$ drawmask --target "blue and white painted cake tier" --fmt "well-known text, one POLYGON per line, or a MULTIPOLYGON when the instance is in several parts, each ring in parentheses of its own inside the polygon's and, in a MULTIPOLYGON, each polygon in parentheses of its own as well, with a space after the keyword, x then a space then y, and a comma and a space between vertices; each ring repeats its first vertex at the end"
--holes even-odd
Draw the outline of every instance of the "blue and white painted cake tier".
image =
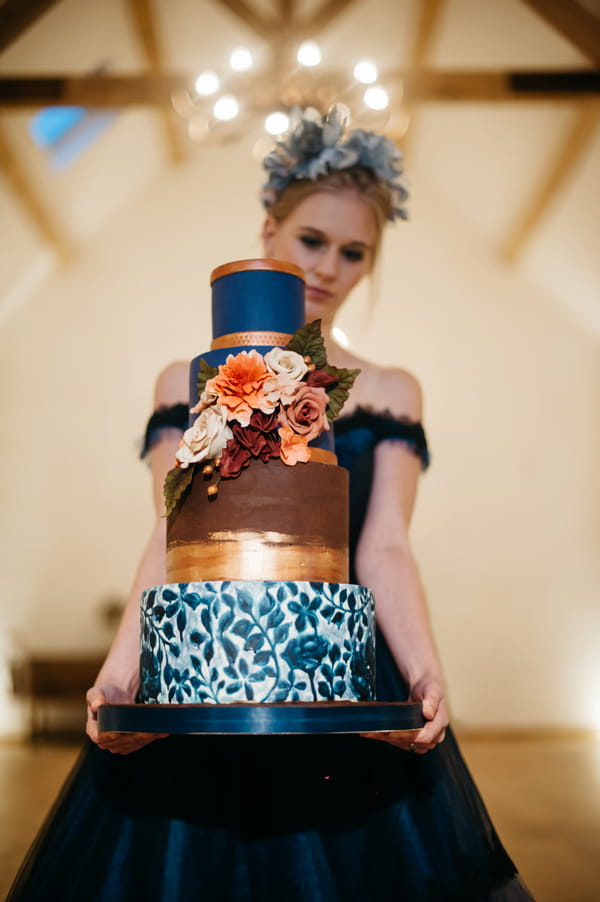
POLYGON ((277 702, 372 701, 375 697, 375 631, 373 592, 362 586, 302 581, 254 581, 236 580, 162 585, 143 592, 141 608, 142 647, 141 652, 140 697, 142 702, 170 704, 192 703, 277 702))

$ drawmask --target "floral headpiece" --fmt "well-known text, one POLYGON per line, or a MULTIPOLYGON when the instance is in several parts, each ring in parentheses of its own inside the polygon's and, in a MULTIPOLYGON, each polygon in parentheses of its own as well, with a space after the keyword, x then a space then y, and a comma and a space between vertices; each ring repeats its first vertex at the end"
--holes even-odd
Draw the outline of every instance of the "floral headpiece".
POLYGON ((345 118, 339 107, 333 106, 323 119, 316 110, 309 108, 297 116, 286 136, 278 140, 275 148, 263 159, 263 168, 270 174, 267 181, 262 187, 261 198, 265 207, 268 211, 279 195, 291 182, 303 179, 316 180, 330 172, 359 167, 369 170, 382 182, 389 192, 391 204, 390 221, 398 217, 408 219, 408 213, 403 205, 409 195, 402 178, 403 172, 401 166, 402 154, 391 139, 362 129, 356 129, 345 134, 345 118))
POLYGON ((228 356, 226 363, 214 368, 201 359, 197 386, 199 400, 190 412, 198 415, 192 426, 185 431, 176 454, 175 466, 167 475, 164 488, 167 515, 171 513, 192 482, 196 465, 201 465, 202 474, 210 483, 206 491, 209 497, 216 497, 220 478, 235 478, 254 458, 266 462, 273 457, 290 466, 311 460, 311 450, 307 445, 322 433, 339 413, 360 370, 339 368, 328 364, 319 319, 300 327, 285 348, 274 347, 263 356, 253 349, 228 356))

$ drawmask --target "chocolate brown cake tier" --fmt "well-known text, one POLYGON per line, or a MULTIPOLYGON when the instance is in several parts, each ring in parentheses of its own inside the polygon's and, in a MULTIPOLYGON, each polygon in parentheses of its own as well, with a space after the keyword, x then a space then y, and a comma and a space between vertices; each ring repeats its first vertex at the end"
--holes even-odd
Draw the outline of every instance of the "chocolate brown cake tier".
POLYGON ((343 468, 313 461, 289 466, 276 458, 265 463, 255 460, 235 478, 221 479, 217 498, 210 499, 207 494, 208 483, 199 471, 195 472, 191 487, 167 520, 167 583, 193 582, 211 580, 304 580, 340 583, 348 582, 348 472, 343 468))

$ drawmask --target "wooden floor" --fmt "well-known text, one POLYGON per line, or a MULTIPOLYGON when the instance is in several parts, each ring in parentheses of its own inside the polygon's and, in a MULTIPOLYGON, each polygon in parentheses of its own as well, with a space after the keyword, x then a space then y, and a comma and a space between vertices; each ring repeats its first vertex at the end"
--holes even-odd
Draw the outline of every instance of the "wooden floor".
MULTIPOLYGON (((538 902, 600 902, 600 739, 591 736, 539 738, 475 737, 462 736, 461 746, 504 843, 538 902)), ((0 898, 4 898, 22 857, 78 752, 77 745, 53 744, 32 746, 13 744, 0 745, 0 834, 3 840, 0 856, 0 898)))

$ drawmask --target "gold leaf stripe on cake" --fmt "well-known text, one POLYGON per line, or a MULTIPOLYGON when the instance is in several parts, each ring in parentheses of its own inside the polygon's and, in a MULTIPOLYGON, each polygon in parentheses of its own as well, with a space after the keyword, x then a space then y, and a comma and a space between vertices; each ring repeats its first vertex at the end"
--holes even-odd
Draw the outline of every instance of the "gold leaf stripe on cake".
POLYGON ((224 276, 236 273, 252 271, 273 271, 286 273, 294 275, 305 281, 305 274, 302 268, 288 261, 279 260, 275 260, 267 258, 254 258, 243 260, 233 261, 221 265, 214 269, 211 274, 210 279, 211 284, 215 281, 224 276))
POLYGON ((310 453, 310 458, 312 462, 320 463, 337 466, 337 457, 335 453, 327 450, 315 447, 309 447, 310 453))
POLYGON ((277 346, 284 347, 288 344, 292 337, 292 333, 287 333, 272 331, 246 331, 226 334, 213 339, 211 343, 211 350, 215 350, 223 348, 250 346, 277 346))
POLYGON ((280 533, 231 530, 227 531, 211 532, 204 541, 171 545, 167 553, 167 582, 211 581, 225 579, 304 580, 345 583, 348 577, 348 565, 347 548, 325 547, 321 541, 312 541, 305 536, 300 543, 299 537, 280 533))

